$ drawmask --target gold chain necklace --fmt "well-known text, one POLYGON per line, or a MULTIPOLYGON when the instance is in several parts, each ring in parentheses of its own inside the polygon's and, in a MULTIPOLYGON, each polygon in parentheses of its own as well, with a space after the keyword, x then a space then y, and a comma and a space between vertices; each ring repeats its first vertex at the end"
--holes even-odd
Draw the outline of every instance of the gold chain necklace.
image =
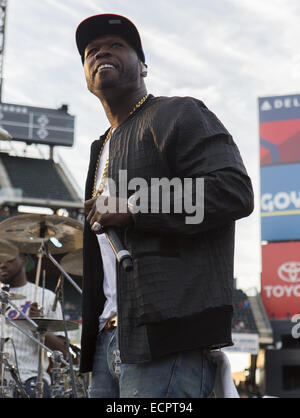
MULTIPOLYGON (((99 152, 96 165, 94 178, 94 182, 92 196, 94 198, 101 195, 103 193, 108 173, 109 157, 109 155, 105 161, 105 165, 102 173, 101 176, 98 188, 97 187, 97 180, 100 161, 101 156, 103 152, 105 146, 112 134, 113 129, 111 127, 103 143, 99 152)), ((140 107, 143 105, 143 104, 147 99, 149 95, 147 94, 146 94, 139 100, 131 111, 130 114, 131 115, 140 107)))

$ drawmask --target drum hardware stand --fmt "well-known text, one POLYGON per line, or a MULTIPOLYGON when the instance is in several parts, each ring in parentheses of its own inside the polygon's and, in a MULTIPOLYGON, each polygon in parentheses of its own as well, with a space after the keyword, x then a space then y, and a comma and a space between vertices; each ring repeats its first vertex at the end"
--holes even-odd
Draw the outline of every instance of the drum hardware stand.
POLYGON ((66 345, 66 349, 68 354, 69 365, 72 387, 72 391, 75 398, 78 398, 77 393, 75 379, 72 355, 70 349, 70 343, 67 331, 65 324, 66 324, 64 312, 64 290, 63 292, 64 286, 64 277, 61 276, 60 281, 60 288, 59 293, 58 293, 62 308, 63 321, 66 345))
MULTIPOLYGON (((89 377, 90 373, 86 375, 83 374, 79 372, 78 375, 78 379, 80 383, 80 387, 82 390, 85 399, 89 397, 88 392, 88 387, 90 386, 89 377)), ((72 349, 75 353, 77 356, 77 353, 79 357, 78 360, 78 365, 80 362, 80 350, 78 347, 71 344, 70 345, 72 349)), ((79 368, 78 369, 79 371, 79 368)))
POLYGON ((43 380, 44 366, 44 352, 45 354, 44 345, 46 331, 44 330, 39 329, 35 332, 37 332, 38 339, 40 343, 38 346, 38 373, 36 387, 36 398, 43 398, 43 392, 44 384, 43 380))
POLYGON ((62 371, 61 373, 60 363, 62 362, 63 356, 61 352, 59 351, 53 351, 52 355, 53 367, 51 371, 53 382, 53 388, 51 388, 51 397, 56 398, 62 398, 64 393, 63 392, 62 371))
POLYGON ((0 360, 0 398, 5 398, 6 392, 7 394, 7 389, 4 384, 5 358, 6 360, 7 353, 4 353, 5 338, 6 328, 5 312, 6 312, 8 301, 8 293, 1 290, 0 299, 1 297, 1 327, 0 360))
MULTIPOLYGON (((20 313, 37 328, 37 324, 19 310, 19 309, 9 298, 9 294, 7 291, 0 289, 1 312, 1 332, 0 365, 1 369, 0 380, 0 398, 4 398, 6 394, 8 388, 4 384, 4 380, 5 364, 9 366, 9 369, 12 373, 11 365, 10 367, 7 360, 8 354, 4 352, 5 337, 6 331, 6 321, 10 319, 5 317, 8 304, 12 305, 20 313)), ((11 373, 12 377, 15 379, 14 375, 15 374, 11 373)))
MULTIPOLYGON (((44 383, 43 379, 44 369, 44 357, 45 351, 44 346, 46 330, 39 329, 38 327, 36 331, 36 336, 40 344, 38 346, 38 372, 35 390, 36 398, 43 398, 44 383)), ((35 289, 33 301, 36 302, 37 298, 37 292, 39 284, 41 271, 41 267, 43 255, 42 245, 37 255, 38 259, 38 262, 36 274, 35 285, 35 289)), ((42 306, 40 310, 41 319, 43 317, 44 303, 44 297, 45 275, 45 269, 43 272, 43 283, 42 302, 42 306)), ((41 235, 44 236, 43 224, 41 230, 41 235)))
MULTIPOLYGON (((48 351, 53 359, 55 351, 53 351, 47 347, 44 343, 44 338, 46 331, 41 329, 36 325, 36 329, 35 331, 38 335, 38 339, 36 338, 28 332, 17 325, 14 320, 7 318, 8 322, 29 338, 37 343, 39 347, 38 354, 39 359, 38 366, 38 375, 36 387, 36 398, 43 398, 43 370, 44 350, 48 351)), ((60 362, 67 366, 70 364, 63 359, 63 355, 61 352, 61 357, 60 362)), ((55 352, 60 354, 59 350, 55 352)), ((55 357, 57 358, 57 353, 55 357)))
MULTIPOLYGON (((52 357, 53 351, 44 345, 44 339, 45 331, 39 328, 37 324, 29 317, 24 313, 10 300, 9 303, 11 305, 29 322, 33 325, 38 335, 38 339, 33 336, 28 332, 17 325, 14 320, 5 317, 6 306, 7 306, 9 297, 9 293, 1 290, 0 297, 2 301, 2 307, 1 316, 2 322, 1 331, 1 335, 4 335, 5 326, 6 322, 5 319, 12 325, 25 335, 38 344, 39 348, 38 355, 39 359, 38 368, 38 376, 36 390, 36 397, 43 397, 43 368, 44 350, 47 350, 52 357)), ((1 338, 1 394, 4 397, 4 354, 2 347, 2 340, 4 345, 5 337, 1 338), (3 379, 2 376, 2 368, 3 370, 3 379)), ((70 365, 62 358, 61 362, 68 366, 70 365)))
MULTIPOLYGON (((64 311, 63 290, 64 278, 65 276, 75 289, 82 295, 82 291, 80 288, 49 252, 45 241, 43 241, 40 248, 39 252, 43 258, 44 254, 59 270, 62 274, 59 279, 56 288, 58 297, 60 300, 62 307, 62 311, 64 327, 65 339, 66 345, 66 349, 68 354, 70 371, 72 386, 73 396, 77 399, 77 394, 75 380, 73 365, 72 356, 70 350, 70 346, 68 334, 65 325, 66 321, 65 320, 64 311)), ((36 284, 38 281, 36 279, 36 284)))
POLYGON ((43 244, 45 254, 50 260, 60 271, 63 275, 82 296, 82 291, 81 289, 74 281, 69 275, 56 260, 47 250, 46 246, 43 242, 42 246, 43 244))
POLYGON ((17 387, 19 391, 23 396, 25 398, 29 398, 29 396, 26 392, 23 386, 18 373, 17 373, 15 368, 14 365, 10 364, 7 359, 4 359, 5 364, 15 382, 17 387))

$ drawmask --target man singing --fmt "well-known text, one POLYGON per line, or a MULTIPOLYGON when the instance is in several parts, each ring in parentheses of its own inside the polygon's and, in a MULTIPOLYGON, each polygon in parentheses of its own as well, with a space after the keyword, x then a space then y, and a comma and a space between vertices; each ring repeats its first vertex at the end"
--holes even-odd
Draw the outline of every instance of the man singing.
POLYGON ((253 193, 251 183, 237 147, 228 131, 202 101, 191 97, 155 97, 147 92, 145 82, 147 67, 140 37, 135 25, 125 17, 112 14, 91 16, 79 24, 76 33, 77 46, 82 61, 88 89, 100 100, 110 126, 100 138, 92 143, 85 198, 86 219, 84 235, 83 322, 81 349, 81 372, 92 372, 91 397, 162 398, 208 397, 213 390, 216 368, 209 355, 211 349, 232 345, 231 332, 235 221, 250 214, 253 209, 253 193), (182 195, 170 190, 170 210, 165 210, 163 202, 153 206, 151 189, 152 179, 180 180, 184 186, 182 195), (133 270, 125 272, 118 263, 105 234, 108 226, 114 228, 133 260, 133 270), (148 211, 139 203, 140 190, 133 190, 120 182, 120 172, 126 173, 127 186, 140 178, 148 187, 148 211), (196 202, 201 202, 203 213, 195 223, 183 203, 178 211, 179 198, 188 199, 200 210, 196 202))

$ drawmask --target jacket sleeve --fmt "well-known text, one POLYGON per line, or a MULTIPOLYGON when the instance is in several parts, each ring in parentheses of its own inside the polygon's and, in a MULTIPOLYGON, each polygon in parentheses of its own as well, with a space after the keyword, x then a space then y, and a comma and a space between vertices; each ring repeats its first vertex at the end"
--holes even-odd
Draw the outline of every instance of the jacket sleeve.
POLYGON ((171 203, 169 211, 163 210, 162 204, 155 204, 156 210, 151 210, 154 196, 152 192, 154 186, 148 188, 146 194, 150 202, 148 213, 138 211, 133 215, 135 228, 144 232, 174 233, 191 235, 226 225, 240 218, 248 216, 253 210, 254 204, 253 191, 251 181, 247 173, 238 149, 231 136, 226 129, 214 114, 206 108, 204 104, 196 99, 188 98, 178 112, 172 135, 165 139, 158 145, 163 158, 169 162, 171 177, 178 179, 177 187, 161 190, 160 199, 165 199, 167 193, 171 203), (180 192, 180 181, 182 186, 180 192))

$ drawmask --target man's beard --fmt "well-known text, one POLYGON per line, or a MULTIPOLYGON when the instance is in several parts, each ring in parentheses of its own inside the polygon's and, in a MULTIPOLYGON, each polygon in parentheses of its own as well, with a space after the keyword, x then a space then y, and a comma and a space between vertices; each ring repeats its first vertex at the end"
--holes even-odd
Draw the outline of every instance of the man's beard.
POLYGON ((138 77, 138 63, 137 63, 135 64, 134 64, 126 70, 119 73, 119 77, 115 78, 104 77, 102 79, 100 74, 100 80, 101 90, 116 88, 122 85, 132 83, 137 81, 138 77))

